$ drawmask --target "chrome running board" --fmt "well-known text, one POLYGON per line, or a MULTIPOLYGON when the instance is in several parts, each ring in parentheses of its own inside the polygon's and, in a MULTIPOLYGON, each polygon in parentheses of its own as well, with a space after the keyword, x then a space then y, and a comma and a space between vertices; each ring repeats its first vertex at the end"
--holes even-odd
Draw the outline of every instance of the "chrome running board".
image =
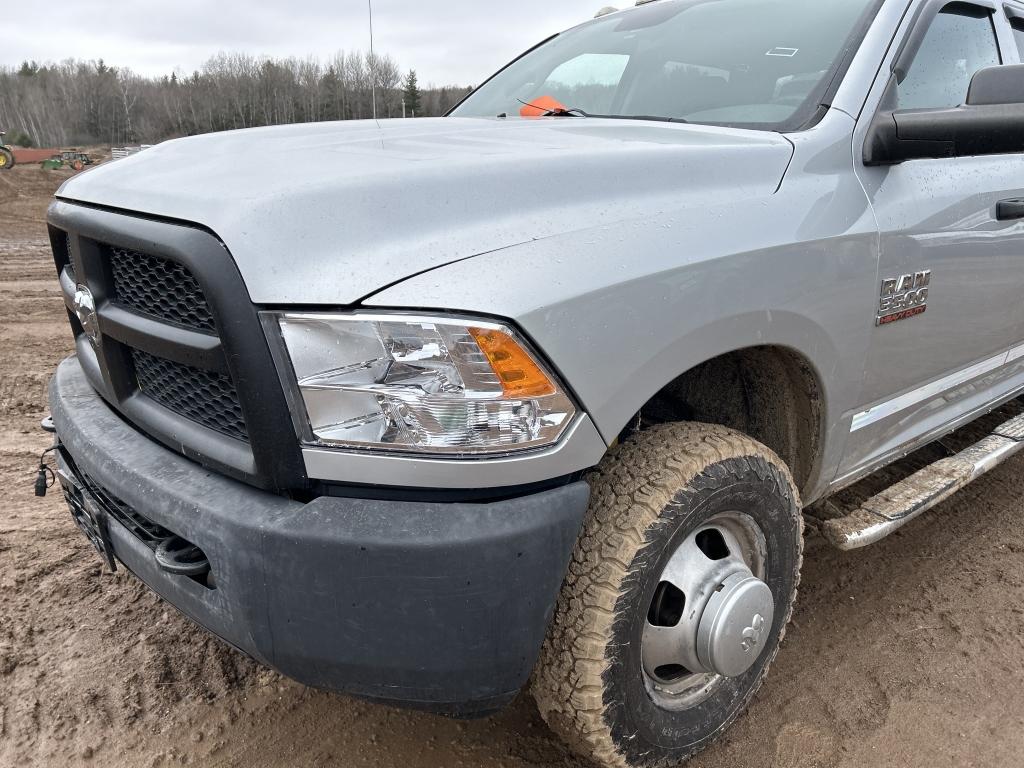
POLYGON ((823 521, 820 529, 828 541, 838 549, 846 551, 860 548, 877 542, 943 501, 971 482, 992 469, 1024 448, 1024 413, 1005 422, 982 440, 953 456, 939 460, 870 498, 848 515, 823 521))

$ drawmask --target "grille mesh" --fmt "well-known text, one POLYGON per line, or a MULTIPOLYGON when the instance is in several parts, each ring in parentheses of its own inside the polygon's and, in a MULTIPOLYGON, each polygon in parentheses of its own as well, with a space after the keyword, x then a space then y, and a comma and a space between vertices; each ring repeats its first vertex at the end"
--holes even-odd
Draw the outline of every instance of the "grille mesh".
POLYGON ((129 308, 190 329, 211 333, 216 331, 214 320, 200 285, 190 271, 182 265, 172 261, 136 251, 110 246, 109 255, 117 302, 129 308))
POLYGON ((153 550, 162 541, 171 538, 173 534, 139 513, 132 507, 94 483, 89 477, 83 474, 82 478, 92 493, 100 502, 108 513, 153 550))
POLYGON ((72 248, 71 237, 66 233, 60 234, 64 244, 64 252, 55 251, 58 265, 58 271, 65 270, 69 278, 73 283, 77 283, 74 262, 72 254, 72 248))
MULTIPOLYGON (((151 549, 155 550, 161 542, 174 537, 172 533, 142 515, 133 508, 97 484, 86 474, 78 468, 66 450, 62 449, 61 453, 72 475, 76 478, 77 482, 61 483, 63 494, 76 520, 81 521, 90 517, 86 507, 86 501, 79 483, 86 488, 96 502, 100 504, 106 513, 119 522, 151 549)), ((86 534, 92 541, 94 533, 87 530, 86 534)))
POLYGON ((239 440, 249 440, 237 394, 232 382, 227 376, 211 371, 206 371, 160 358, 133 348, 132 355, 137 379, 140 390, 161 405, 203 426, 239 440))

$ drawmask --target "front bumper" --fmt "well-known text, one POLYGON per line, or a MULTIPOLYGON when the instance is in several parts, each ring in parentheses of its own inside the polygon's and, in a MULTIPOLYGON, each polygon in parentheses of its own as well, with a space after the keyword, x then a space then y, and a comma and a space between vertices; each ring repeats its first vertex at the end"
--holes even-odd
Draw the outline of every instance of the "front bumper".
POLYGON ((307 685, 456 714, 472 714, 495 709, 510 700, 525 683, 536 660, 587 504, 590 489, 582 481, 523 497, 488 503, 422 503, 322 497, 305 504, 265 492, 209 471, 158 444, 124 422, 90 387, 76 358, 62 361, 51 384, 50 403, 59 438, 69 459, 61 467, 156 524, 202 548, 210 562, 215 587, 162 570, 149 546, 112 517, 107 532, 115 558, 165 599, 202 626, 258 660, 307 685))

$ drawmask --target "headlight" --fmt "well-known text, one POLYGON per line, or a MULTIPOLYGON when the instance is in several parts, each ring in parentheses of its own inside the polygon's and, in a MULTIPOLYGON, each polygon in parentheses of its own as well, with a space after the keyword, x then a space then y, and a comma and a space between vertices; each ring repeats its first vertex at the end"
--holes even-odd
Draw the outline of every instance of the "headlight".
POLYGON ((264 324, 271 335, 279 331, 286 356, 278 355, 281 368, 290 367, 305 414, 299 423, 307 442, 324 446, 384 448, 419 453, 462 454, 500 453, 555 443, 574 419, 575 407, 553 375, 509 326, 494 323, 450 319, 358 314, 264 313, 264 324))

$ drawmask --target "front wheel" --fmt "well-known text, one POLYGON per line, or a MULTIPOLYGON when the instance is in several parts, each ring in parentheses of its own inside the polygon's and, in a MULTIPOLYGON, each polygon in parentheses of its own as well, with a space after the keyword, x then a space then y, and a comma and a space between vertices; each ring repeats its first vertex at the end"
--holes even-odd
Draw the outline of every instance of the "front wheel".
POLYGON ((802 519, 797 490, 784 463, 765 446, 724 427, 685 423, 659 426, 633 436, 609 454, 589 479, 593 493, 587 520, 577 544, 533 682, 533 692, 544 720, 579 752, 604 766, 661 766, 684 760, 702 750, 744 710, 763 680, 781 642, 795 601, 802 555, 802 519))

